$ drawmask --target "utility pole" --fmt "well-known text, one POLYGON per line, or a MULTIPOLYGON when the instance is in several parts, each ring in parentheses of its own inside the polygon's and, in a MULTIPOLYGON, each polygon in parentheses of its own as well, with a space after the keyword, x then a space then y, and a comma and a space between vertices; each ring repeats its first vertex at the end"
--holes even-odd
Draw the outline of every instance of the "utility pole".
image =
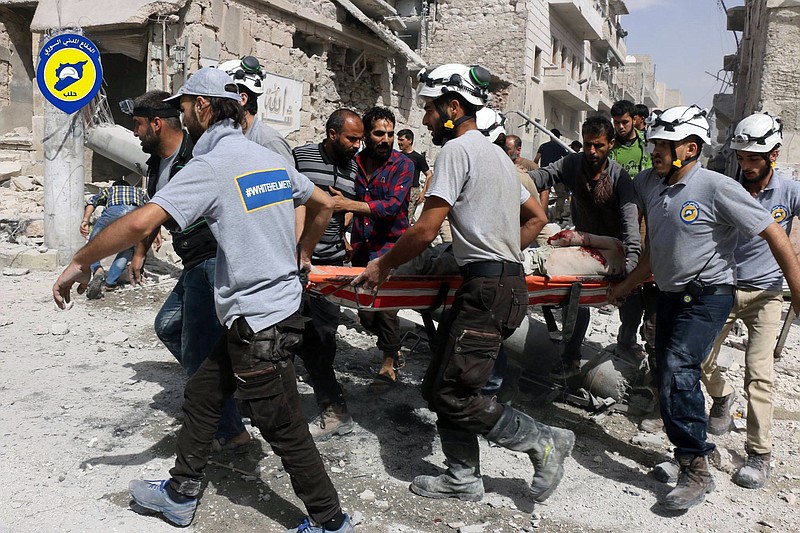
MULTIPOLYGON (((68 115, 44 99, 44 137, 43 141, 44 163, 44 229, 45 245, 51 249, 56 249, 59 264, 65 265, 74 254, 85 242, 79 231, 84 205, 84 128, 80 111, 68 115)), ((75 29, 67 30, 58 29, 52 35, 83 32, 75 29)))

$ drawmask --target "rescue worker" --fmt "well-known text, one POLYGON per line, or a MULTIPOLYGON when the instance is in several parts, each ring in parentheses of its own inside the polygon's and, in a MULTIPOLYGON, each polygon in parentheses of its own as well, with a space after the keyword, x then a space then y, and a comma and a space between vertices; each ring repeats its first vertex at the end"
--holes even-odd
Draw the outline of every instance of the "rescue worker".
MULTIPOLYGON (((154 329, 157 336, 185 370, 189 378, 194 374, 222 336, 226 328, 218 320, 214 303, 214 283, 217 258, 217 243, 205 218, 201 217, 182 231, 173 227, 171 232, 174 250, 182 260, 183 269, 177 282, 158 312, 154 321, 154 329)), ((124 101, 120 106, 134 121, 133 133, 139 139, 143 151, 151 155, 148 161, 147 192, 151 199, 191 160, 194 144, 188 133, 182 129, 179 110, 164 101, 171 94, 154 89, 134 99, 124 101)), ((251 438, 243 423, 235 399, 231 396, 226 400, 212 447, 216 451, 243 453, 248 451, 251 438)), ((134 284, 141 284, 143 267, 148 248, 161 231, 158 227, 148 238, 137 244, 129 268, 130 278, 134 284)))
POLYGON ((294 160, 290 147, 282 135, 276 130, 258 118, 258 99, 264 92, 264 74, 258 59, 252 56, 246 56, 239 60, 231 60, 221 63, 218 68, 229 74, 237 85, 242 101, 245 114, 241 129, 248 139, 269 149, 281 155, 290 165, 294 166, 294 160))
POLYGON ((697 162, 704 144, 710 143, 710 127, 704 110, 693 105, 674 107, 650 116, 646 139, 653 144, 653 168, 639 175, 633 182, 637 201, 646 219, 648 245, 636 269, 608 294, 612 302, 628 294, 652 274, 658 287, 655 347, 661 412, 666 433, 675 448, 675 457, 680 467, 677 486, 666 495, 663 503, 667 510, 684 510, 699 504, 716 487, 707 461, 715 445, 707 441, 704 399, 700 384, 701 366, 730 313, 734 300, 735 266, 733 254, 738 236, 748 240, 758 235, 767 241, 792 290, 794 309, 800 309, 800 267, 785 232, 762 206, 735 181, 701 167, 697 162))
POLYGON ((177 438, 177 460, 168 480, 133 480, 129 485, 131 497, 140 512, 160 513, 174 525, 187 526, 192 522, 198 503, 208 452, 226 395, 233 393, 250 408, 252 420, 280 459, 310 516, 290 532, 317 533, 330 532, 351 533, 355 530, 341 508, 338 497, 312 439, 301 406, 291 354, 301 340, 303 320, 299 313, 302 288, 298 280, 298 259, 303 269, 310 269, 310 257, 331 216, 334 201, 302 175, 286 165, 280 156, 246 139, 239 130, 243 114, 239 95, 229 76, 219 69, 201 68, 169 100, 180 106, 187 130, 195 142, 194 157, 148 204, 115 222, 76 255, 53 286, 54 300, 63 309, 73 284, 78 283, 78 292, 83 292, 88 281, 88 265, 97 258, 140 241, 164 222, 184 228, 204 215, 218 243, 215 297, 218 316, 228 330, 188 383, 185 390, 184 423, 177 438), (297 259, 295 255, 293 204, 307 205, 307 222, 297 259))
MULTIPOLYGON (((754 489, 763 487, 769 477, 772 446, 770 431, 772 422, 774 386, 773 350, 780 325, 783 305, 783 275, 765 240, 757 237, 748 240, 740 239, 734 252, 737 289, 733 308, 709 356, 703 364, 703 381, 713 401, 708 421, 708 432, 717 435, 728 433, 731 422, 731 409, 735 396, 734 390, 721 373, 716 361, 720 348, 736 320, 741 318, 748 330, 749 337, 745 354, 745 375, 744 388, 747 399, 747 462, 733 475, 733 481, 742 487, 754 489)), ((800 215, 800 183, 774 169, 782 141, 782 124, 779 118, 763 113, 756 113, 745 118, 737 124, 730 146, 735 150, 740 169, 738 179, 747 192, 771 213, 772 217, 788 235, 791 230, 794 217, 800 215)))
POLYGON ((491 375, 502 342, 527 316, 527 290, 521 263, 521 248, 530 245, 547 220, 541 207, 517 181, 515 167, 502 148, 493 144, 476 128, 475 114, 487 101, 490 73, 482 68, 449 63, 420 73, 417 96, 425 112, 423 122, 432 134, 434 144, 443 146, 436 162, 433 182, 427 193, 424 210, 416 224, 403 235, 392 250, 371 262, 353 283, 374 290, 387 278, 391 270, 421 254, 434 238, 445 216, 451 219, 454 255, 464 280, 457 292, 448 318, 440 325, 438 346, 423 380, 423 396, 437 416, 437 426, 448 469, 440 476, 416 476, 409 487, 414 493, 431 498, 454 498, 477 502, 485 493, 480 472, 479 435, 506 448, 527 453, 535 468, 530 493, 537 503, 549 498, 563 476, 565 459, 571 452, 575 438, 572 431, 548 426, 511 407, 498 403, 494 397, 479 394, 491 375))

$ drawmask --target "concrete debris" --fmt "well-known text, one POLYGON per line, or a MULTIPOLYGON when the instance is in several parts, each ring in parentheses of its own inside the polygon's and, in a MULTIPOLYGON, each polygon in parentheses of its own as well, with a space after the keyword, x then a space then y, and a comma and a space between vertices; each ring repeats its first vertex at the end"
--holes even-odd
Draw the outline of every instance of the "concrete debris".
POLYGON ((2 274, 5 276, 22 276, 27 274, 31 271, 27 268, 14 268, 8 267, 10 268, 4 268, 2 274))
POLYGON ((128 335, 121 331, 117 331, 109 335, 103 339, 103 343, 108 344, 122 344, 128 339, 128 335))
POLYGON ((447 526, 451 528, 452 529, 459 529, 466 526, 466 523, 462 521, 458 521, 460 522, 455 522, 447 523, 447 526))
POLYGON ((376 508, 382 511, 385 511, 389 509, 390 505, 388 501, 384 500, 377 500, 373 502, 373 504, 376 508))
POLYGON ((61 336, 65 335, 70 332, 69 326, 65 323, 53 323, 50 328, 50 332, 52 335, 61 336))
POLYGON ((732 456, 729 450, 723 447, 718 445, 711 454, 710 459, 711 463, 719 470, 724 472, 731 473, 736 469, 732 456))
POLYGON ((485 524, 477 524, 473 525, 470 525, 459 528, 458 533, 484 533, 485 529, 485 524))
POLYGON ((652 434, 644 432, 641 432, 631 438, 631 443, 645 448, 656 449, 660 449, 664 447, 664 442, 660 433, 652 434))
POLYGON ((33 182, 31 178, 27 176, 15 176, 11 178, 11 186, 13 190, 20 192, 32 191, 36 186, 33 182))
POLYGON ((22 169, 21 163, 17 161, 0 161, 0 184, 8 180, 14 176, 18 176, 22 169))
POLYGON ((361 500, 368 501, 373 501, 377 498, 374 492, 368 489, 367 489, 360 494, 359 493, 359 497, 361 500))
POLYGON ((363 521, 363 515, 360 511, 355 511, 350 515, 351 523, 354 527, 355 526, 359 524, 363 521))

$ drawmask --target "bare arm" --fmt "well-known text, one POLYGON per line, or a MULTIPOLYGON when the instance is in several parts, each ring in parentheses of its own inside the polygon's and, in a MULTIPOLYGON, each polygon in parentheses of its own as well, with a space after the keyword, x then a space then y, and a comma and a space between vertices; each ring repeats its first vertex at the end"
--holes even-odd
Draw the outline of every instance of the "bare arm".
POLYGON ((544 208, 548 205, 550 193, 550 189, 549 188, 543 190, 539 192, 539 199, 540 205, 544 208))
POLYGON ((85 207, 83 216, 82 221, 80 225, 80 231, 83 236, 88 238, 90 234, 89 227, 89 221, 91 216, 95 209, 95 206, 92 204, 87 204, 85 207))
POLYGON ((425 172, 426 179, 422 189, 420 192, 418 203, 424 203, 425 199, 425 195, 430 185, 433 174, 430 169, 425 172))
POLYGON ((133 256, 129 264, 128 268, 131 284, 136 285, 141 285, 142 281, 142 273, 145 259, 148 250, 159 234, 161 228, 159 227, 151 233, 148 237, 136 244, 133 256))
POLYGON ((305 269, 309 269, 311 264, 311 258, 316 245, 327 227, 334 208, 334 199, 328 194, 324 192, 318 187, 314 187, 313 191, 311 196, 305 205, 305 218, 303 230, 300 240, 300 260, 301 268, 305 269))
POLYGON ((303 232, 305 223, 306 211, 306 207, 302 205, 295 208, 295 239, 296 243, 300 242, 303 232))
POLYGON ((73 284, 78 283, 78 294, 84 293, 90 277, 89 267, 92 263, 126 249, 145 239, 166 222, 170 219, 170 215, 161 207, 153 203, 148 203, 115 221, 98 234, 85 246, 76 253, 71 262, 65 269, 56 281, 53 287, 53 295, 55 303, 63 309, 70 300, 70 291, 73 284))
POLYGON ((520 239, 521 249, 527 248, 537 237, 547 222, 547 217, 543 207, 539 204, 534 196, 530 196, 526 202, 520 206, 520 239))
POLYGON ((644 282, 652 275, 652 271, 650 267, 649 255, 649 247, 645 247, 644 251, 639 258, 638 264, 628 276, 621 282, 613 286, 609 289, 608 298, 609 303, 615 304, 630 294, 633 290, 644 282))
POLYGON ((781 268, 792 295, 792 306, 796 314, 800 314, 800 265, 794 251, 790 241, 785 232, 776 222, 772 222, 764 231, 758 234, 767 241, 776 260, 781 268))

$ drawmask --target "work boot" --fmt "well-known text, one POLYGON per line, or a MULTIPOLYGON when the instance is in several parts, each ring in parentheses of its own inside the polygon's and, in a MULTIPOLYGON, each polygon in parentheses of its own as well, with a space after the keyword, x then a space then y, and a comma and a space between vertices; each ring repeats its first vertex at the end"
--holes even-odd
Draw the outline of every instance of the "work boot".
POLYGON ((309 430, 314 440, 324 440, 332 436, 339 435, 344 435, 352 432, 354 428, 354 421, 344 405, 330 405, 322 410, 318 417, 317 417, 309 423, 309 430))
POLYGON ((713 402, 711 407, 707 425, 707 432, 714 435, 723 435, 728 433, 731 423, 731 409, 734 403, 735 397, 735 392, 733 392, 723 397, 712 397, 713 402))
POLYGON ((553 427, 537 422, 527 415, 510 407, 506 407, 498 421, 486 436, 487 440, 509 449, 528 453, 534 467, 534 474, 529 491, 536 502, 542 503, 553 493, 564 474, 564 462, 570 454, 575 442, 575 436, 572 431, 553 427))
POLYGON ((437 476, 416 476, 409 487, 411 491, 421 496, 438 499, 449 498, 455 498, 465 501, 479 501, 483 498, 484 490, 480 472, 480 451, 477 435, 461 430, 454 430, 439 427, 439 431, 442 447, 446 460, 447 468, 444 474, 437 476))
POLYGON ((703 502, 706 494, 712 492, 715 488, 714 480, 708 468, 708 460, 706 456, 682 456, 677 457, 680 468, 676 487, 665 496, 664 507, 669 510, 685 510, 703 502))
POLYGON ((770 468, 771 453, 761 454, 757 454, 748 452, 746 463, 734 474, 733 481, 739 486, 750 489, 756 489, 761 488, 765 485, 770 473, 771 467, 770 468))

